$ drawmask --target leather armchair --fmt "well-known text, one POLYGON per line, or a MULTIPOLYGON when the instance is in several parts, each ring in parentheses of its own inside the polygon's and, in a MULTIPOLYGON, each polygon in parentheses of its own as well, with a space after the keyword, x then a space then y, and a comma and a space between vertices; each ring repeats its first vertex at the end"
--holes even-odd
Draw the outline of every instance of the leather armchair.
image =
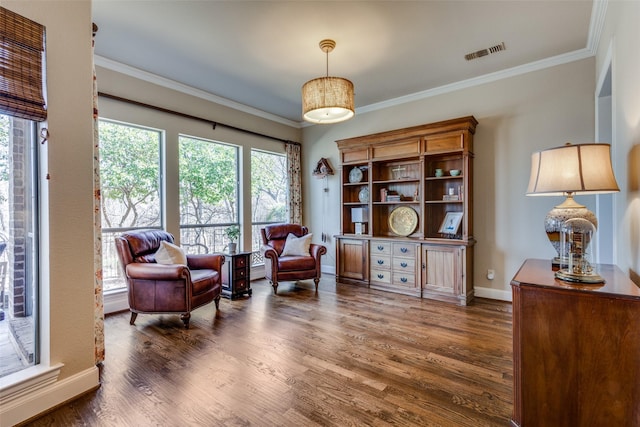
POLYGON ((222 287, 221 282, 221 271, 225 256, 218 254, 187 255, 187 266, 176 264, 169 265, 156 263, 155 254, 163 241, 174 243, 173 235, 162 230, 137 230, 124 233, 115 239, 120 264, 128 285, 128 297, 131 314, 130 325, 134 324, 138 313, 179 313, 186 329, 189 329, 190 311, 214 301, 218 310, 222 287))
POLYGON ((297 237, 300 237, 308 234, 308 227, 295 224, 274 224, 261 229, 262 243, 261 251, 264 257, 266 273, 266 277, 272 286, 275 294, 277 293, 277 289, 279 281, 293 281, 309 279, 314 279, 316 293, 321 275, 321 256, 327 252, 326 246, 311 243, 309 250, 310 256, 292 256, 294 255, 281 256, 286 242, 287 236, 291 233, 297 237))

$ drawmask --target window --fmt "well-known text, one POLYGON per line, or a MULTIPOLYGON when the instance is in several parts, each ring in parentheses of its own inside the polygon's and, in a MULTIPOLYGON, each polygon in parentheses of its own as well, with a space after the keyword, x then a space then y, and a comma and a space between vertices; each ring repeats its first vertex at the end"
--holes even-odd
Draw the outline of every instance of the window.
POLYGON ((228 241, 224 235, 225 228, 231 225, 239 225, 238 185, 238 147, 193 137, 179 136, 179 165, 181 245, 188 254, 207 253, 223 251, 228 241))
POLYGON ((0 377, 16 372, 38 363, 37 340, 38 275, 37 184, 37 147, 35 135, 35 123, 27 120, 0 115, 0 354, 2 358, 0 365, 0 377))
MULTIPOLYGON (((258 252, 262 243, 261 239, 260 230, 266 224, 286 222, 288 217, 287 210, 287 161, 286 156, 257 150, 251 150, 251 181, 252 209, 252 251, 258 252)), ((262 262, 254 259, 254 264, 262 262)))
POLYGON ((104 120, 99 120, 101 193, 102 197, 102 222, 103 284, 104 292, 126 287, 115 249, 114 240, 115 236, 127 230, 146 228, 162 228, 161 151, 162 132, 154 129, 104 120))

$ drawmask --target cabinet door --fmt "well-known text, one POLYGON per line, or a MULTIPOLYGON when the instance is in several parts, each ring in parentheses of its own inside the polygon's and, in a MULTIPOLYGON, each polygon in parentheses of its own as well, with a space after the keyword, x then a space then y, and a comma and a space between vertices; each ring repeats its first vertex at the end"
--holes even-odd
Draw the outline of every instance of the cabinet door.
POLYGON ((424 280, 423 289, 443 294, 455 296, 461 293, 462 274, 461 267, 461 249, 456 247, 448 247, 424 245, 424 280))
POLYGON ((351 279, 357 281, 368 281, 369 263, 368 244, 368 240, 350 239, 339 239, 338 250, 338 261, 339 265, 338 269, 339 279, 351 279))

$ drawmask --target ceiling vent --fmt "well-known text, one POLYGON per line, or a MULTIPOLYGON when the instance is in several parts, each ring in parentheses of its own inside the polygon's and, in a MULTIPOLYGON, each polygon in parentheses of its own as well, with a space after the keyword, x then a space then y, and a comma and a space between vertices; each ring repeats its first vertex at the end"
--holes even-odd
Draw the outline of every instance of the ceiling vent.
POLYGON ((500 44, 484 49, 471 53, 465 55, 465 59, 468 61, 502 51, 506 49, 504 42, 500 43, 500 44))

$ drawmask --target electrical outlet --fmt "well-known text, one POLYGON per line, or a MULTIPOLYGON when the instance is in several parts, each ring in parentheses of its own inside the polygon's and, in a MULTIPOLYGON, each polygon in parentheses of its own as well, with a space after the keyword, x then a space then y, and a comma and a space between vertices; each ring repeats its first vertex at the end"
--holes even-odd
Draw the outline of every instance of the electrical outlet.
POLYGON ((487 272, 487 279, 492 280, 495 278, 495 271, 492 269, 488 269, 487 272))

